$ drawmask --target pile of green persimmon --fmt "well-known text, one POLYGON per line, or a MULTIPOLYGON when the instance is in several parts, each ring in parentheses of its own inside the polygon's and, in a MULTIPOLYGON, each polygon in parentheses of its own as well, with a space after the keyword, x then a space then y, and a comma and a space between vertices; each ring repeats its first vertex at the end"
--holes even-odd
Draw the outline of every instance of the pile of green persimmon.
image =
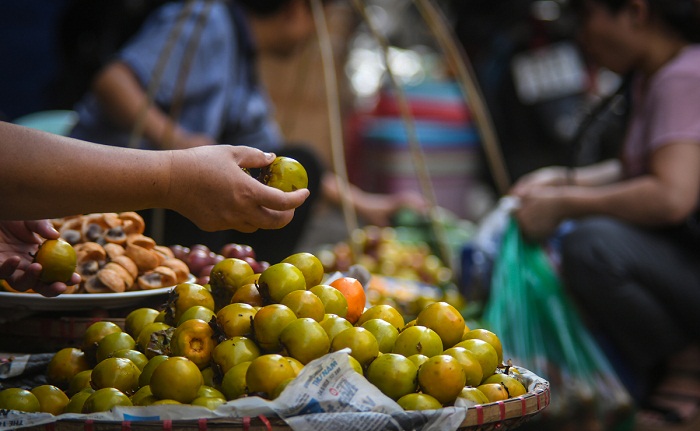
POLYGON ((256 274, 244 259, 226 258, 213 267, 208 285, 186 282, 174 286, 162 309, 138 308, 128 313, 122 325, 107 320, 95 322, 86 329, 80 346, 63 348, 57 352, 47 367, 47 384, 31 388, 7 388, 0 391, 0 408, 29 412, 68 413, 87 413, 107 411, 116 406, 143 406, 167 404, 189 404, 213 409, 225 402, 248 396, 275 399, 309 362, 330 352, 349 348, 348 361, 356 371, 406 410, 428 410, 453 405, 459 396, 477 405, 523 395, 527 391, 514 367, 504 366, 502 347, 497 335, 485 329, 470 329, 457 309, 446 302, 432 302, 408 323, 395 308, 386 304, 367 307, 363 286, 357 279, 344 276, 323 282, 325 274, 320 260, 312 253, 296 253, 256 274))

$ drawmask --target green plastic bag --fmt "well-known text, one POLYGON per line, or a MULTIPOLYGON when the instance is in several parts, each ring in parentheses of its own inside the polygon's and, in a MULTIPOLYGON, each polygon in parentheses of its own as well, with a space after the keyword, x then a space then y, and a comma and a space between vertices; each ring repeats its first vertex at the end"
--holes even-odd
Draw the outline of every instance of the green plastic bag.
MULTIPOLYGON (((483 325, 499 335, 504 349, 504 360, 512 359, 514 365, 523 366, 549 381, 551 390, 551 403, 539 420, 549 422, 553 429, 618 429, 624 429, 632 416, 632 399, 604 354, 581 320, 576 309, 567 296, 545 250, 540 245, 524 240, 514 219, 510 219, 502 238, 500 253, 495 259, 491 282, 491 293, 483 314, 483 325)), ((540 423, 540 429, 546 428, 540 423)))

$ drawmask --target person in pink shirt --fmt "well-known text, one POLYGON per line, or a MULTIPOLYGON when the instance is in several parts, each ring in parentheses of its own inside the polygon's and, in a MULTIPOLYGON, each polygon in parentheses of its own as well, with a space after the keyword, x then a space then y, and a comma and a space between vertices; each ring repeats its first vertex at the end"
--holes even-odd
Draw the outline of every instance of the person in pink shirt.
POLYGON ((565 285, 594 329, 608 337, 616 356, 633 378, 627 382, 629 390, 641 407, 655 408, 654 390, 670 356, 700 341, 700 224, 697 216, 700 205, 700 2, 696 0, 578 0, 573 2, 580 15, 580 40, 582 48, 594 63, 631 79, 630 110, 626 133, 619 159, 606 161, 587 167, 545 167, 520 178, 510 192, 521 200, 515 216, 524 235, 531 240, 542 240, 551 236, 564 220, 571 221, 572 228, 563 238, 561 275, 565 285))

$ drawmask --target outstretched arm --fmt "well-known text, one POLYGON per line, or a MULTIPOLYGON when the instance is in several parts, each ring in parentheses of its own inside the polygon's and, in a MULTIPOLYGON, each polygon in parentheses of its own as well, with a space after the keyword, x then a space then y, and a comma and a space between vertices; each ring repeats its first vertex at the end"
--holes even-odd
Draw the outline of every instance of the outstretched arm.
POLYGON ((241 169, 267 166, 275 156, 247 147, 220 145, 170 151, 147 151, 99 145, 0 122, 0 220, 25 220, 51 218, 90 212, 114 212, 152 208, 163 208, 175 210, 187 217, 204 230, 234 229, 249 232, 262 228, 269 229, 282 227, 290 221, 296 208, 308 197, 308 189, 287 193, 261 184, 241 169))
POLYGON ((677 141, 666 145, 656 150, 651 157, 649 174, 597 186, 581 186, 578 181, 570 186, 546 186, 533 187, 516 194, 521 200, 520 208, 515 212, 524 234, 533 239, 544 239, 552 233, 560 222, 566 219, 575 219, 595 215, 602 215, 616 218, 639 226, 662 227, 679 224, 697 208, 700 194, 700 145, 695 141, 677 141))

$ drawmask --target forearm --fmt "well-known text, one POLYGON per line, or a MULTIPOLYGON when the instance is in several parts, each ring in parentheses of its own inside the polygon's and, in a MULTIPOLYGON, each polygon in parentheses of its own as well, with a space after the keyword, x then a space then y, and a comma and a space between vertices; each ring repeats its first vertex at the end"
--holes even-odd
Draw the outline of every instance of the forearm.
POLYGON ((620 180, 622 176, 622 168, 619 160, 612 159, 597 163, 593 165, 575 168, 569 174, 568 181, 570 185, 587 186, 598 186, 613 183, 620 180))
POLYGON ((598 187, 567 187, 562 190, 561 206, 564 218, 580 218, 593 215, 605 215, 623 220, 640 226, 664 226, 677 223, 687 216, 689 206, 680 209, 676 203, 676 199, 671 192, 651 176, 646 176, 635 179, 598 187))
POLYGON ((58 217, 79 213, 136 210, 166 205, 170 182, 170 152, 149 152, 99 145, 37 131, 0 122, 0 146, 2 153, 0 160, 0 219, 34 219, 58 217))
POLYGON ((126 129, 132 130, 141 122, 143 136, 150 142, 160 149, 172 149, 172 140, 182 132, 181 128, 155 104, 151 104, 145 112, 143 110, 147 103, 147 92, 140 84, 129 68, 125 64, 117 62, 108 66, 98 75, 93 86, 93 90, 100 104, 113 122, 126 129))

